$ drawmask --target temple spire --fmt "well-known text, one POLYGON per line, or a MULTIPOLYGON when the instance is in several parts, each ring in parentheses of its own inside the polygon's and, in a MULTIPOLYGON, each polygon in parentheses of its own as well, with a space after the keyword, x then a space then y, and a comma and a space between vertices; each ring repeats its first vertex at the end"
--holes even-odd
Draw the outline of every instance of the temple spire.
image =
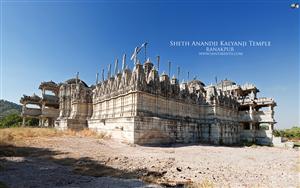
POLYGON ((126 67, 126 54, 123 54, 122 63, 122 71, 124 71, 126 67))
POLYGON ((108 70, 107 79, 110 79, 111 75, 111 64, 108 65, 108 70))
POLYGON ((146 59, 146 47, 148 43, 147 42, 143 43, 140 47, 137 47, 135 48, 133 53, 130 59, 133 60, 134 60, 134 64, 137 64, 138 60, 137 62, 138 59, 137 58, 138 53, 140 52, 142 48, 145 48, 145 61, 146 59))
POLYGON ((177 78, 179 81, 180 77, 180 68, 181 67, 177 66, 177 78))
POLYGON ((78 83, 79 77, 79 72, 77 72, 76 75, 76 85, 78 83))
POLYGON ((131 60, 133 60, 135 65, 137 62, 137 55, 140 50, 137 46, 134 50, 133 55, 132 53, 131 60))
POLYGON ((99 74, 97 71, 96 76, 96 86, 98 84, 98 80, 99 74))
POLYGON ((159 71, 160 60, 160 56, 158 54, 157 59, 157 71, 159 71))
POLYGON ((146 42, 142 44, 141 48, 144 47, 145 53, 145 62, 147 58, 147 53, 146 48, 148 44, 147 42, 146 42))
POLYGON ((104 69, 102 69, 102 83, 104 80, 104 69))
POLYGON ((171 76, 171 61, 169 61, 168 64, 168 72, 170 78, 171 76))
POLYGON ((115 61, 114 74, 117 75, 118 71, 118 58, 116 58, 115 61))

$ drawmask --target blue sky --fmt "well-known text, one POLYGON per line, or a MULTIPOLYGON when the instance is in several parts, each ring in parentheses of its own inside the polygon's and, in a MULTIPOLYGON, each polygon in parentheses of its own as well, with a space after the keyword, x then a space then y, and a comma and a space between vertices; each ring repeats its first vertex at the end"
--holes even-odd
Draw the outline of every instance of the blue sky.
MULTIPOLYGON (((149 43, 147 50, 150 58, 154 61, 157 54, 161 56, 161 70, 167 70, 167 62, 171 60, 174 74, 176 66, 181 66, 182 73, 181 80, 190 72, 191 78, 195 75, 206 84, 214 83, 215 75, 220 80, 225 78, 233 80, 241 84, 248 82, 255 83, 260 90, 259 96, 274 97, 277 102, 275 117, 278 122, 277 127, 284 128, 299 125, 299 10, 290 8, 291 1, 284 0, 272 1, 265 0, 257 1, 239 1, 235 0, 221 1, 166 1, 162 3, 156 0, 146 1, 127 0, 123 1, 46 1, 1 1, 1 21, 2 45, 1 98, 18 103, 20 98, 23 94, 41 93, 38 88, 41 81, 52 80, 56 82, 61 82, 75 76, 76 72, 80 71, 80 77, 89 84, 94 84, 96 72, 113 62, 116 57, 121 59, 123 52, 130 56, 134 48, 145 41, 149 43), (199 48, 185 47, 169 47, 169 40, 258 40, 271 41, 271 47, 259 48, 242 48, 244 56, 202 56, 198 55, 199 48)), ((132 62, 127 58, 128 65, 132 66, 132 62)))

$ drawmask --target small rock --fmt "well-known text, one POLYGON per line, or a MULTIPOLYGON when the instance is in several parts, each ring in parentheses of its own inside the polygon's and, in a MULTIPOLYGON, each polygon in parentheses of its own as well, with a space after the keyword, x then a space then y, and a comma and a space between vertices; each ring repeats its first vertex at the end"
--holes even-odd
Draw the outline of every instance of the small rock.
POLYGON ((182 169, 178 167, 175 169, 180 172, 182 171, 182 169))

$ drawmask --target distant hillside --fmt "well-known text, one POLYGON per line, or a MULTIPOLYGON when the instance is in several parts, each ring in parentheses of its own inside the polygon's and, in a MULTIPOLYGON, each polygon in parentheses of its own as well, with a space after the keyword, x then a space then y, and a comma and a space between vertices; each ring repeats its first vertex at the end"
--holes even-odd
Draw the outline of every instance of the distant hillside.
POLYGON ((15 113, 20 114, 22 107, 22 106, 15 103, 4 100, 1 99, 0 102, 0 120, 3 116, 4 117, 7 115, 15 113))

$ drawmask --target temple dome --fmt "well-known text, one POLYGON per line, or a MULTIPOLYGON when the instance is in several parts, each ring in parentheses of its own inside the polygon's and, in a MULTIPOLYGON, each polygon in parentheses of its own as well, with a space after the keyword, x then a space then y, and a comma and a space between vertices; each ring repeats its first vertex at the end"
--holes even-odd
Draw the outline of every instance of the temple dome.
POLYGON ((224 87, 234 85, 236 85, 236 83, 230 80, 224 79, 226 80, 223 80, 217 84, 217 86, 222 87, 223 86, 224 87))
POLYGON ((198 80, 191 80, 193 81, 189 81, 188 84, 189 88, 191 86, 196 88, 200 88, 205 87, 205 85, 202 81, 198 80))
POLYGON ((86 87, 88 87, 88 85, 83 81, 79 79, 73 78, 70 79, 65 81, 66 84, 72 84, 81 83, 86 87))

